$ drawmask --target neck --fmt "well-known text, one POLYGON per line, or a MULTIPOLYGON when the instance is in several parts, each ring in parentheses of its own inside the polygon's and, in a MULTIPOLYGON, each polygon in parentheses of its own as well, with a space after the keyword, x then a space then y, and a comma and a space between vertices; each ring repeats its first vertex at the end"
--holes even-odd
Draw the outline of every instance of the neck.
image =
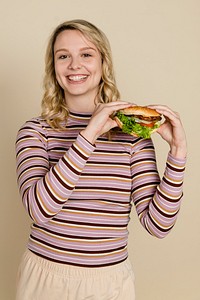
POLYGON ((66 103, 69 110, 76 112, 88 113, 92 113, 94 111, 95 107, 94 97, 84 96, 67 96, 67 97, 65 96, 66 103))
POLYGON ((65 94, 65 99, 68 109, 73 111, 91 113, 94 111, 96 105, 95 104, 96 91, 95 90, 95 94, 93 90, 93 92, 85 94, 86 95, 70 95, 66 93, 65 94))

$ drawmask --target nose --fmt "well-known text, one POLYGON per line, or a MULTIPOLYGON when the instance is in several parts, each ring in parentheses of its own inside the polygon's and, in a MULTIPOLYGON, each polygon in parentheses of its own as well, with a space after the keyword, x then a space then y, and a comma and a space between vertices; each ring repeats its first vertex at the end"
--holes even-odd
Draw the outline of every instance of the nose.
POLYGON ((76 70, 81 68, 81 63, 79 58, 77 57, 72 57, 69 65, 69 69, 72 69, 76 70))

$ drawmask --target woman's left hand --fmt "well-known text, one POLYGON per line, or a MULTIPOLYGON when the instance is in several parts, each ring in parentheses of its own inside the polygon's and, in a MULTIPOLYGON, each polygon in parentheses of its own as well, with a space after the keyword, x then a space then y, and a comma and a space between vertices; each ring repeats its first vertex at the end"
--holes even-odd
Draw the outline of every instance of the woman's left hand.
POLYGON ((178 158, 185 158, 187 153, 187 144, 185 132, 179 115, 177 112, 175 112, 168 107, 164 105, 149 105, 148 107, 155 109, 158 112, 164 116, 165 120, 163 124, 157 129, 157 133, 159 133, 162 138, 170 145, 170 151, 172 155, 178 158))

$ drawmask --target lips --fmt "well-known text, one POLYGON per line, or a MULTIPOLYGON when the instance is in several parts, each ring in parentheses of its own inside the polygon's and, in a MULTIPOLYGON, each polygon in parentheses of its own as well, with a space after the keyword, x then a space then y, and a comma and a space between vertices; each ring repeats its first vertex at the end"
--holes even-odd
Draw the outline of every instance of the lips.
POLYGON ((81 82, 87 79, 88 77, 88 75, 71 75, 67 76, 68 80, 72 82, 81 82))

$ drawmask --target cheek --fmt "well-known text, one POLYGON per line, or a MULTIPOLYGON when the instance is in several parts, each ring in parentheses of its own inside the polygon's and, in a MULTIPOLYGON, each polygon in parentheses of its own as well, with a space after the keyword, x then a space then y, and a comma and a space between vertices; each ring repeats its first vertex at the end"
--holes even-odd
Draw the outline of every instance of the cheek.
POLYGON ((54 68, 56 78, 58 78, 59 73, 59 69, 57 65, 55 63, 54 68))
POLYGON ((61 68, 55 65, 54 69, 55 71, 55 77, 57 81, 61 88, 64 88, 62 81, 62 77, 61 74, 62 74, 60 69, 61 68))
POLYGON ((55 64, 54 68, 57 81, 60 77, 61 79, 62 73, 63 75, 63 70, 62 66, 63 65, 55 64))
POLYGON ((96 65, 96 74, 99 78, 100 80, 102 76, 102 64, 100 63, 96 65))

